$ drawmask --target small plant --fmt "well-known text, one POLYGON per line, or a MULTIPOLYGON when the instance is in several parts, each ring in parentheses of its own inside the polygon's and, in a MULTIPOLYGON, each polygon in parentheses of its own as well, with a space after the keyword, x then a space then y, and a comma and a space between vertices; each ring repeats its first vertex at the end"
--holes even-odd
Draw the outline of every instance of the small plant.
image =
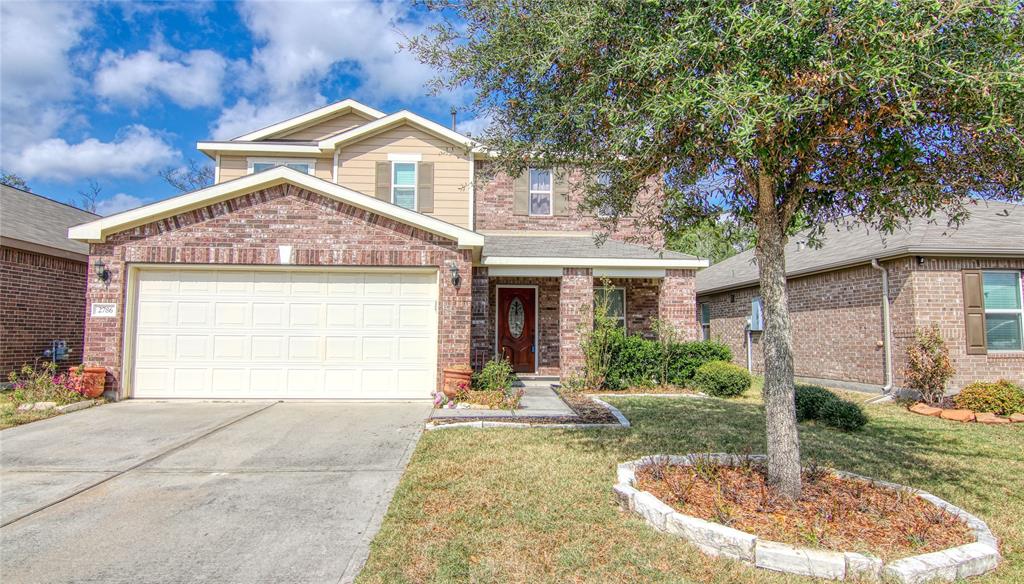
POLYGON ((804 471, 804 477, 809 483, 813 484, 818 482, 825 478, 828 474, 828 469, 821 466, 817 461, 812 459, 806 467, 804 471))
POLYGON ((473 376, 473 389, 489 391, 489 390, 508 391, 512 386, 515 377, 512 365, 507 359, 501 358, 496 358, 487 362, 480 372, 473 376))
MULTIPOLYGON (((612 353, 615 338, 623 335, 616 322, 610 315, 609 295, 605 293, 603 301, 596 303, 593 307, 593 323, 582 323, 580 328, 582 341, 581 345, 584 355, 584 362, 583 375, 584 385, 589 389, 601 389, 607 386, 608 375, 612 360, 612 353)), ((610 280, 604 279, 602 284, 606 289, 610 288, 610 280)))
POLYGON ((40 368, 25 364, 19 372, 12 372, 8 375, 8 379, 12 384, 12 396, 17 403, 41 402, 54 402, 60 405, 80 401, 85 397, 81 374, 81 367, 77 368, 78 374, 73 371, 62 373, 57 373, 58 367, 55 362, 47 362, 40 368))
POLYGON ((656 334, 656 340, 660 355, 659 382, 663 385, 668 385, 670 382, 669 372, 670 373, 672 357, 672 349, 678 343, 679 335, 677 330, 669 322, 656 318, 652 320, 651 329, 656 334))
POLYGON ((958 408, 968 409, 980 412, 989 412, 1005 416, 1013 413, 1024 412, 1024 388, 1004 379, 994 382, 975 382, 967 386, 952 399, 958 408))
POLYGON ((714 361, 703 365, 698 368, 692 383, 694 388, 710 395, 720 397, 732 397, 740 395, 750 388, 752 379, 748 371, 741 367, 722 361, 714 361))
POLYGON ((907 350, 908 363, 905 373, 908 386, 919 391, 924 402, 931 405, 940 405, 944 397, 945 387, 956 371, 951 362, 948 349, 936 324, 927 329, 918 329, 915 334, 915 340, 907 350))
POLYGON ((716 483, 720 470, 720 466, 711 454, 707 453, 690 454, 691 462, 691 466, 696 476, 702 480, 709 483, 716 483))

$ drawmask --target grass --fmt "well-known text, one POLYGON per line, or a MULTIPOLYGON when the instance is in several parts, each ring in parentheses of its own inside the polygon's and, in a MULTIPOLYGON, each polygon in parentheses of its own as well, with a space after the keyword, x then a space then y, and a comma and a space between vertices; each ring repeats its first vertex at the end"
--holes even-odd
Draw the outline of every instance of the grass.
MULTIPOLYGON (((651 454, 701 451, 764 452, 763 411, 757 387, 737 399, 610 398, 634 424, 630 430, 462 429, 424 434, 397 490, 358 582, 709 582, 766 583, 810 581, 803 578, 757 570, 738 563, 706 557, 682 541, 654 531, 638 519, 619 512, 611 493, 617 463, 651 454)), ((1024 582, 1024 425, 994 426, 955 423, 908 413, 898 405, 865 406, 871 420, 861 433, 845 433, 814 423, 800 424, 804 459, 874 477, 923 488, 984 518, 1000 540, 1005 561, 998 571, 978 582, 1024 582)))
POLYGON ((59 413, 54 409, 41 411, 32 410, 24 412, 18 412, 17 408, 20 402, 14 400, 11 391, 2 391, 0 394, 0 430, 47 418, 51 417, 59 413))

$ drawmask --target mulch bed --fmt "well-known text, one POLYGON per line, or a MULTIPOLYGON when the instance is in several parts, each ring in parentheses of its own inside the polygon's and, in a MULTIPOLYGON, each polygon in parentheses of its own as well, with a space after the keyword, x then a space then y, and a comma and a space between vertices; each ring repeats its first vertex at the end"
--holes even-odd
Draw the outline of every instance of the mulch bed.
POLYGON ((601 389, 603 390, 586 390, 587 393, 602 394, 608 395, 617 394, 627 395, 634 394, 685 394, 696 395, 699 393, 685 387, 666 385, 660 385, 651 387, 632 387, 616 390, 601 389))
POLYGON ((559 397, 577 414, 573 416, 541 417, 513 416, 510 411, 508 416, 490 416, 447 418, 431 418, 431 422, 436 425, 478 421, 491 422, 503 422, 526 423, 539 425, 562 424, 618 424, 617 420, 607 408, 595 402, 585 394, 574 392, 559 392, 559 397))
POLYGON ((799 546, 872 553, 886 560, 950 548, 974 541, 969 528, 952 515, 910 493, 895 491, 853 480, 841 478, 824 469, 805 470, 802 497, 794 505, 774 496, 767 487, 762 468, 755 464, 733 467, 716 465, 710 462, 689 466, 663 464, 647 466, 637 471, 637 487, 652 494, 681 513, 725 525, 770 540, 799 546))

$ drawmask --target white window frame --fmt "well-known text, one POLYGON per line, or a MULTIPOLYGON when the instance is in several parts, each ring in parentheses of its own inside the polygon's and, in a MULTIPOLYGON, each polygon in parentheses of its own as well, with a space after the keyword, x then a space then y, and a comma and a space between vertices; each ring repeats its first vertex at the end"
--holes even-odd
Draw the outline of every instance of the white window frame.
POLYGON ((706 302, 702 303, 698 303, 698 320, 701 326, 702 340, 710 340, 710 322, 711 324, 710 305, 706 302), (707 320, 705 323, 704 319, 705 307, 707 307, 707 320))
POLYGON ((1020 307, 1017 309, 991 309, 986 306, 983 311, 986 317, 985 338, 987 353, 1019 353, 1024 351, 1024 284, 1021 280, 1021 271, 1015 270, 1000 270, 982 270, 982 295, 984 298, 984 273, 1006 273, 1015 274, 1017 281, 1018 293, 1022 296, 1020 300, 1020 307), (988 340, 987 317, 988 313, 997 314, 1012 314, 1020 315, 1019 323, 1021 330, 1022 348, 1018 349, 994 349, 990 348, 988 340))
POLYGON ((316 159, 284 158, 272 158, 250 157, 247 160, 247 174, 255 174, 254 168, 255 164, 271 164, 275 166, 284 166, 288 164, 307 164, 309 171, 306 173, 311 176, 315 176, 316 166, 316 159))
MULTIPOLYGON (((616 215, 614 209, 609 209, 609 205, 601 205, 596 210, 595 214, 598 219, 607 219, 612 218, 616 215)), ((609 172, 605 171, 599 173, 596 182, 601 185, 607 188, 610 188, 611 177, 609 172)))
POLYGON ((554 190, 554 173, 552 169, 546 168, 531 167, 527 169, 528 179, 528 216, 548 217, 553 216, 553 212, 554 198, 553 194, 554 190), (549 189, 545 191, 533 189, 532 171, 545 171, 549 173, 549 189), (549 212, 545 214, 541 213, 534 213, 532 202, 534 194, 547 194, 549 199, 549 204, 548 206, 549 212))
POLYGON ((412 164, 414 168, 413 181, 411 188, 413 189, 413 204, 412 208, 402 207, 415 212, 418 208, 418 161, 410 159, 394 159, 390 161, 391 163, 391 203, 401 207, 395 200, 395 189, 400 188, 407 189, 411 187, 406 185, 396 185, 395 176, 395 164, 412 164))
POLYGON ((624 333, 628 333, 627 304, 627 296, 625 287, 621 286, 600 286, 595 288, 594 293, 594 301, 596 305, 598 292, 604 290, 614 291, 621 290, 622 292, 622 316, 620 317, 622 322, 622 329, 624 333))
POLYGON ((749 327, 752 332, 762 332, 764 329, 764 306, 762 296, 754 296, 751 301, 751 312, 749 322, 749 327), (754 307, 756 303, 758 309, 756 315, 758 318, 756 323, 754 319, 755 313, 754 307))

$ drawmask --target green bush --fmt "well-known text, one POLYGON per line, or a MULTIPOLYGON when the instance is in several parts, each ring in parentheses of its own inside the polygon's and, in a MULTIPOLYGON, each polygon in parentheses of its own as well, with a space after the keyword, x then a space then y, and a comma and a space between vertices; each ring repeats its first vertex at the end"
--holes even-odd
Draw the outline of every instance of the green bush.
POLYGON ((473 376, 472 384, 474 390, 489 391, 499 391, 506 392, 511 388, 514 377, 513 369, 508 360, 495 358, 487 362, 481 371, 473 376))
POLYGON ((607 389, 618 389, 634 386, 651 386, 659 384, 667 368, 668 384, 680 386, 689 386, 699 366, 712 361, 731 361, 732 353, 728 346, 718 342, 704 341, 673 343, 668 345, 668 368, 664 367, 665 349, 658 341, 646 339, 638 335, 626 335, 619 330, 609 336, 611 358, 606 381, 607 389))
POLYGON ((821 406, 819 413, 819 421, 844 431, 852 431, 861 429, 867 422, 867 418, 862 409, 859 405, 842 399, 834 395, 832 399, 824 402, 821 406))
POLYGON ((692 387, 709 395, 720 397, 729 397, 738 396, 751 387, 752 378, 746 369, 724 361, 712 361, 699 366, 693 378, 692 387))
POLYGON ((801 421, 812 419, 818 419, 823 405, 833 400, 839 399, 836 395, 821 386, 806 384, 795 384, 795 402, 797 419, 801 421))
POLYGON ((996 382, 975 382, 967 386, 952 399, 958 408, 968 409, 978 412, 989 412, 1005 416, 1013 413, 1024 412, 1024 389, 1008 380, 1003 379, 996 382))

